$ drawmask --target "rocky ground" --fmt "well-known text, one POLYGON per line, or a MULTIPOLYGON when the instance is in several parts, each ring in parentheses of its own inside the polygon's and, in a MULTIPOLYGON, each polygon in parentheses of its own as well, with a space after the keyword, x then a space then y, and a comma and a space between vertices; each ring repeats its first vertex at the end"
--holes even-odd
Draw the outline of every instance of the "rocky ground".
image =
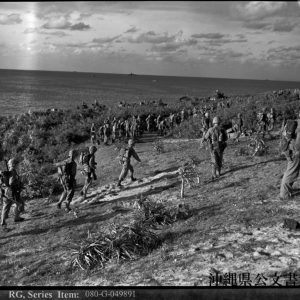
POLYGON ((204 286, 220 284, 237 285, 275 285, 299 284, 300 278, 300 233, 282 228, 283 218, 292 218, 299 221, 299 197, 283 202, 278 197, 280 182, 287 163, 277 154, 278 139, 268 140, 269 154, 261 157, 241 156, 237 155, 237 150, 247 145, 248 141, 244 139, 239 143, 230 142, 225 152, 223 174, 219 180, 210 181, 210 164, 208 151, 199 148, 199 140, 163 140, 164 152, 159 154, 153 147, 153 141, 158 137, 154 135, 146 135, 135 147, 143 163, 134 162, 135 175, 139 180, 133 183, 126 181, 122 190, 115 186, 120 169, 117 158, 118 152, 113 145, 99 148, 96 157, 98 164, 98 180, 94 182, 86 201, 82 201, 78 192, 83 179, 79 172, 78 190, 74 198, 73 207, 79 210, 77 219, 72 212, 68 214, 56 208, 55 199, 36 199, 28 202, 26 208, 26 221, 20 224, 14 224, 11 217, 8 221, 10 232, 0 232, 1 255, 0 253, 1 285, 120 285, 141 286, 145 285, 164 286, 204 286), (189 204, 193 215, 186 220, 179 220, 171 225, 163 226, 155 231, 163 238, 163 245, 147 256, 120 264, 107 264, 105 268, 85 271, 71 267, 72 249, 77 247, 88 235, 95 235, 100 231, 114 223, 128 224, 133 217, 137 201, 141 196, 173 206, 183 203, 189 204), (199 183, 185 189, 185 197, 181 198, 181 180, 178 169, 186 162, 193 159, 200 176, 199 183))

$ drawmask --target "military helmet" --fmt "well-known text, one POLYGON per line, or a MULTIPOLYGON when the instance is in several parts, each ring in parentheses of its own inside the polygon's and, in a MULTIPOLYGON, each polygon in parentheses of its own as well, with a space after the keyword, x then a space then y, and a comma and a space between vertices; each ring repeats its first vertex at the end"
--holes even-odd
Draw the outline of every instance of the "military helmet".
POLYGON ((97 147, 94 145, 93 145, 89 147, 89 151, 92 153, 95 153, 97 151, 97 147))
POLYGON ((207 117, 209 117, 209 113, 207 111, 205 114, 205 117, 209 118, 207 117))
POLYGON ((215 124, 219 124, 220 122, 220 120, 218 116, 216 116, 215 118, 214 116, 212 123, 215 124))
POLYGON ((128 142, 128 144, 129 146, 134 145, 134 140, 133 139, 129 139, 128 142))

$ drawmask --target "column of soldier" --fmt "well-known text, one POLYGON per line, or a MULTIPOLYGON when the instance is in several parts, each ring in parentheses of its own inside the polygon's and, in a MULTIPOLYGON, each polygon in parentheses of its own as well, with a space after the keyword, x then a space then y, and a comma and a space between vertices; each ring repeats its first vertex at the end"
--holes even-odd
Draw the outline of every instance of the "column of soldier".
MULTIPOLYGON (((191 117, 195 118, 199 116, 202 128, 202 135, 201 144, 207 142, 211 154, 212 180, 221 176, 221 172, 223 161, 223 155, 224 151, 227 146, 228 132, 220 124, 220 119, 217 115, 211 120, 209 109, 212 107, 204 107, 198 110, 195 106, 193 110, 186 110, 184 109, 177 113, 171 113, 167 116, 158 115, 156 118, 152 113, 147 116, 131 116, 130 118, 120 119, 114 117, 112 121, 106 119, 103 125, 99 127, 97 132, 94 122, 91 127, 91 145, 87 152, 80 153, 79 163, 83 165, 83 173, 85 178, 85 182, 80 194, 85 200, 89 188, 93 179, 97 180, 95 154, 98 148, 94 145, 102 143, 107 146, 109 142, 113 143, 117 140, 128 139, 128 144, 123 150, 119 157, 119 161, 122 167, 117 186, 122 187, 122 182, 130 171, 131 181, 135 181, 134 170, 131 164, 131 157, 134 157, 137 161, 141 161, 134 148, 135 140, 139 138, 145 131, 150 132, 156 131, 161 135, 165 135, 167 131, 176 126, 180 126, 180 124, 191 117)), ((17 161, 13 158, 8 161, 7 166, 9 170, 0 172, 1 194, 3 205, 1 219, 1 226, 4 231, 8 230, 6 221, 8 218, 11 206, 15 203, 14 216, 14 222, 21 222, 25 220, 19 215, 24 213, 24 202, 21 196, 21 184, 20 179, 16 170, 17 161)), ((59 163, 55 164, 58 169, 58 178, 63 188, 63 192, 57 204, 57 208, 61 209, 62 204, 65 203, 65 211, 70 212, 71 210, 70 205, 75 193, 76 183, 77 164, 74 159, 79 155, 76 150, 71 150, 67 159, 59 163)), ((258 113, 257 126, 257 133, 264 137, 265 133, 273 129, 275 117, 272 109, 269 114, 262 113, 258 113)), ((236 142, 245 130, 242 115, 238 114, 236 118, 232 121, 232 127, 230 130, 236 132, 236 142)), ((281 193, 284 197, 291 194, 290 177, 289 173, 282 186, 281 193), (287 189, 288 193, 284 193, 287 189)))

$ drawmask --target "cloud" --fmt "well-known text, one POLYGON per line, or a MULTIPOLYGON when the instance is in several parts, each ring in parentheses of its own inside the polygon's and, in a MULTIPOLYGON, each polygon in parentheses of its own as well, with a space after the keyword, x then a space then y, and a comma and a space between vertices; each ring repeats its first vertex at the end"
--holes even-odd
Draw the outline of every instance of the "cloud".
POLYGON ((52 32, 47 30, 42 30, 39 28, 26 28, 23 33, 26 34, 36 34, 47 35, 59 37, 64 37, 69 35, 62 31, 56 31, 52 32))
POLYGON ((221 39, 226 36, 226 35, 218 33, 210 33, 204 34, 204 33, 202 34, 194 34, 190 37, 197 38, 213 39, 221 39))
POLYGON ((257 30, 260 30, 268 28, 270 25, 270 23, 266 22, 261 22, 251 21, 249 22, 245 22, 242 26, 245 28, 257 30))
POLYGON ((22 23, 22 19, 21 19, 19 14, 11 14, 7 15, 3 14, 0 14, 0 25, 11 25, 18 24, 22 23))
POLYGON ((86 30, 90 29, 90 25, 85 24, 82 22, 75 24, 70 26, 70 29, 73 30, 77 30, 79 31, 86 30))
POLYGON ((157 44, 171 42, 175 40, 177 35, 171 35, 171 37, 168 33, 158 34, 153 31, 148 31, 148 32, 140 34, 140 35, 134 38, 131 37, 127 40, 131 43, 148 43, 157 44))
POLYGON ((291 32, 297 25, 297 23, 288 21, 284 18, 280 18, 282 19, 278 19, 274 22, 264 22, 250 21, 246 21, 242 26, 245 28, 256 30, 260 30, 278 32, 291 32))
POLYGON ((272 16, 281 11, 285 8, 287 7, 287 2, 279 2, 259 1, 252 1, 248 3, 238 4, 236 8, 242 18, 249 20, 256 20, 261 19, 272 16))
POLYGON ((165 43, 157 45, 155 45, 149 50, 152 52, 173 52, 185 46, 189 46, 197 44, 197 41, 192 41, 194 42, 180 42, 182 43, 175 42, 165 43))
POLYGON ((214 33, 203 33, 199 34, 195 34, 191 35, 191 37, 200 39, 204 39, 207 44, 214 46, 220 46, 224 44, 231 43, 241 43, 246 42, 248 41, 245 36, 244 34, 240 34, 234 35, 237 37, 235 38, 230 38, 230 35, 228 34, 214 33))
POLYGON ((280 21, 276 22, 273 26, 272 31, 277 32, 275 31, 280 32, 291 32, 297 25, 296 23, 292 24, 292 23, 285 20, 280 21))
POLYGON ((109 37, 99 38, 95 38, 91 41, 94 43, 101 44, 107 43, 110 43, 118 39, 121 35, 117 35, 119 36, 109 37))
POLYGON ((74 24, 73 24, 68 20, 68 16, 60 16, 58 17, 51 17, 43 26, 42 24, 42 28, 47 29, 53 29, 72 30, 76 31, 74 30, 80 31, 90 29, 90 26, 82 22, 74 24))
POLYGON ((266 60, 271 62, 272 64, 279 65, 290 65, 288 66, 295 65, 300 65, 300 43, 299 45, 287 47, 282 46, 274 48, 269 49, 267 52, 266 60))
POLYGON ((71 25, 71 23, 63 16, 61 16, 57 18, 52 18, 46 23, 42 26, 42 28, 47 29, 69 29, 71 25))
POLYGON ((131 28, 124 32, 127 33, 134 33, 138 31, 138 30, 136 26, 132 26, 131 28))

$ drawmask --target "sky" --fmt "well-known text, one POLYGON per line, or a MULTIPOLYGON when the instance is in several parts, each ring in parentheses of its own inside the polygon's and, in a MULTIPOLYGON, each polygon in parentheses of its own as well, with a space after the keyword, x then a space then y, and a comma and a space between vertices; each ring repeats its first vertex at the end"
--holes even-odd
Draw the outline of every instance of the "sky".
POLYGON ((283 80, 300 81, 300 1, 287 2, 243 1, 228 2, 206 1, 121 1, 69 1, 65 2, 0 2, 0 69, 11 69, 67 71, 110 73, 126 74, 130 73, 155 75, 255 79, 283 80))

